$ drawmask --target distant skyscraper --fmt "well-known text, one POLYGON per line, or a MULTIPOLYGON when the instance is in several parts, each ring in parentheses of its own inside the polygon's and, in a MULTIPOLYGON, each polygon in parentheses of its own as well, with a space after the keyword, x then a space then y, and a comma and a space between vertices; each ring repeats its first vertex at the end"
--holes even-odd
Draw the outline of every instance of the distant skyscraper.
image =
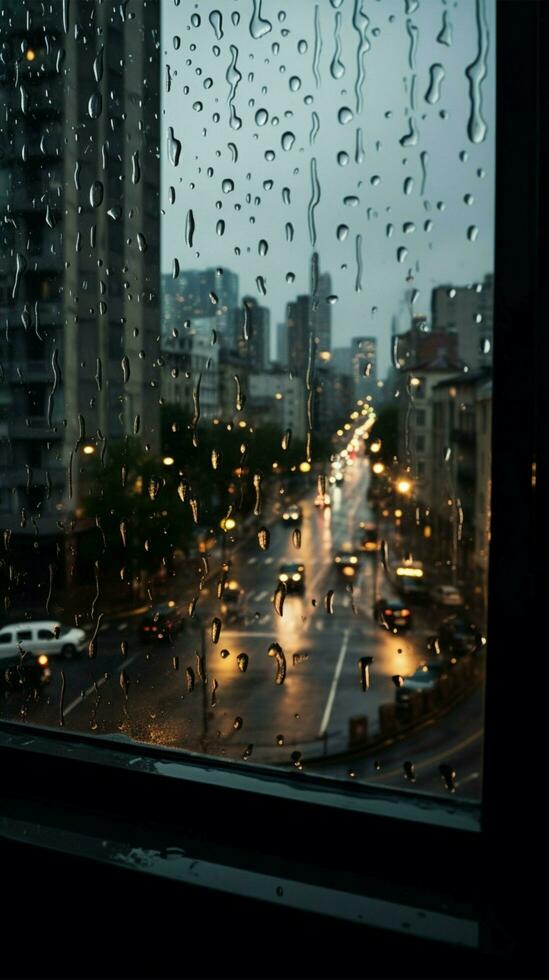
POLYGON ((432 330, 456 334, 457 338, 458 354, 470 370, 491 366, 492 360, 493 314, 493 275, 485 276, 483 283, 467 286, 442 285, 433 290, 431 296, 432 330))
POLYGON ((245 339, 243 330, 238 338, 237 348, 252 370, 262 371, 267 370, 270 363, 270 309, 260 306, 255 298, 246 295, 242 301, 242 306, 246 312, 246 334, 249 339, 245 339))
POLYGON ((353 376, 356 398, 363 397, 367 394, 371 394, 377 379, 377 337, 354 337, 351 342, 351 352, 353 376))
POLYGON ((234 312, 238 306, 239 281, 237 274, 228 269, 220 270, 213 268, 200 270, 182 270, 176 280, 178 292, 181 297, 181 306, 183 319, 192 319, 193 316, 206 317, 214 316, 216 320, 216 327, 220 334, 220 340, 229 346, 233 344, 234 312))
POLYGON ((282 366, 288 366, 288 326, 286 322, 277 324, 276 347, 276 361, 282 366))

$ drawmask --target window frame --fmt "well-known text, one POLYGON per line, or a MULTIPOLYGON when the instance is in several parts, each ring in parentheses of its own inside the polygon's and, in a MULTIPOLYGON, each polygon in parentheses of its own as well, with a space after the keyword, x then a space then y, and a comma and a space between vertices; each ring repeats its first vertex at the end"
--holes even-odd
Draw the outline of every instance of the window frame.
MULTIPOLYGON (((524 793, 512 791, 519 764, 512 766, 505 736, 511 724, 509 702, 514 651, 536 650, 536 620, 523 614, 527 605, 536 601, 540 583, 534 572, 535 558, 547 555, 539 501, 546 484, 546 459, 539 453, 548 388, 543 382, 543 365, 547 363, 547 337, 542 318, 547 306, 547 282, 540 260, 547 227, 547 191, 541 176, 548 124, 544 112, 549 90, 542 40, 549 30, 549 8, 538 0, 497 0, 496 235, 494 311, 495 330, 492 444, 492 534, 490 559, 483 799, 481 808, 465 805, 468 820, 460 823, 446 812, 444 827, 419 818, 455 808, 450 798, 435 800, 409 789, 393 790, 351 784, 344 787, 350 801, 363 800, 360 810, 343 809, 335 786, 305 772, 296 774, 290 786, 263 768, 204 759, 166 749, 83 736, 0 721, 0 756, 3 768, 2 837, 9 837, 19 818, 40 828, 39 847, 64 849, 47 835, 76 824, 90 838, 124 832, 127 840, 189 841, 213 853, 224 847, 234 860, 223 865, 238 895, 236 860, 268 867, 275 877, 290 863, 295 880, 336 884, 353 876, 353 888, 394 898, 408 894, 417 903, 454 903, 462 916, 472 914, 479 926, 479 948, 511 956, 516 949, 526 951, 536 909, 521 900, 528 872, 539 858, 543 839, 543 809, 526 805, 524 793), (501 666, 503 649, 512 650, 506 669, 501 666), (422 862, 408 862, 408 853, 422 854, 422 862), (507 845, 503 855, 499 843, 502 830, 507 845), (156 771, 159 763, 170 766, 170 773, 156 771), (220 814, 235 814, 237 819, 220 819, 220 814), (428 901, 420 896, 425 887, 430 890, 428 901)), ((520 784, 533 793, 539 782, 541 750, 545 737, 543 711, 533 712, 526 698, 513 705, 512 724, 529 732, 528 746, 520 762, 520 784)), ((289 899, 265 894, 264 901, 285 904, 289 899)), ((384 928, 399 928, 389 911, 384 928)))

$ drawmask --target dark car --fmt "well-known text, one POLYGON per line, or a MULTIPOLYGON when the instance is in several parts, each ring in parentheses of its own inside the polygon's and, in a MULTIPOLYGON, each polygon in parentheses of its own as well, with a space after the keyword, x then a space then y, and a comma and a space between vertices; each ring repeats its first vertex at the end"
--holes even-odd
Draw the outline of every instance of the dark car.
POLYGON ((10 690, 33 689, 39 692, 51 679, 51 670, 48 656, 44 654, 35 655, 28 653, 18 655, 2 660, 0 672, 0 687, 5 690, 10 690))
POLYGON ((410 694, 419 691, 425 691, 434 689, 440 677, 444 675, 446 671, 445 665, 440 663, 424 663, 419 666, 413 674, 405 678, 403 683, 396 691, 396 701, 400 704, 406 704, 410 699, 410 694))
POLYGON ((239 584, 236 580, 229 580, 225 586, 221 599, 221 611, 225 619, 225 623, 236 623, 242 621, 244 617, 244 593, 239 584))
POLYGON ((305 589, 305 572, 304 565, 300 563, 287 563, 280 566, 278 575, 279 581, 285 585, 287 593, 293 592, 302 594, 305 589))
POLYGON ((140 626, 140 637, 143 642, 171 642, 176 634, 184 627, 184 616, 182 607, 172 600, 155 606, 143 617, 140 626))
POLYGON ((376 556, 380 546, 378 531, 376 524, 367 522, 361 522, 358 533, 358 540, 360 549, 370 555, 376 556))
POLYGON ((478 652, 484 644, 485 640, 479 627, 465 618, 457 615, 453 615, 444 619, 438 630, 437 637, 441 653, 448 657, 457 656, 478 652))
POLYGON ((357 577, 359 569, 359 558, 357 554, 351 551, 344 550, 338 553, 334 559, 334 563, 341 576, 350 581, 357 577))
POLYGON ((282 519, 284 523, 294 526, 301 524, 302 518, 302 510, 300 506, 293 504, 284 509, 282 513, 282 519))
POLYGON ((400 600, 382 598, 376 602, 374 609, 374 618, 381 626, 388 629, 392 632, 397 632, 411 628, 412 624, 412 617, 411 610, 400 600))

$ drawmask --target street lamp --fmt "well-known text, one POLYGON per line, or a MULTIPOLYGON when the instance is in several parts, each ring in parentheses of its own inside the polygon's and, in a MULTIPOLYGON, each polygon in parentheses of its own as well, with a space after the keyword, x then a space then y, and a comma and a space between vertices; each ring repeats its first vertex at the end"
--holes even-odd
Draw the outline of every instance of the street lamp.
POLYGON ((379 461, 375 462, 372 467, 372 472, 377 475, 381 475, 384 471, 385 467, 383 463, 379 461))
POLYGON ((406 478, 400 478, 396 484, 396 488, 398 492, 404 495, 408 495, 412 489, 412 481, 406 478))

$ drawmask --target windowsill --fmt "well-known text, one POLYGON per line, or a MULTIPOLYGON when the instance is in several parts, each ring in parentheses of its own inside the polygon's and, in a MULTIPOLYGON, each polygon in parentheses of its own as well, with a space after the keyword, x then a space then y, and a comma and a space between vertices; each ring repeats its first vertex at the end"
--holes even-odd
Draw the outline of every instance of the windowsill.
POLYGON ((0 837, 34 847, 205 889, 389 931, 473 949, 486 948, 486 895, 470 896, 471 869, 479 870, 481 860, 478 804, 454 802, 409 791, 352 784, 344 787, 315 775, 296 773, 292 779, 274 769, 203 758, 131 742, 124 737, 94 737, 0 722, 0 763, 5 774, 0 837), (448 875, 449 854, 453 873, 448 875))

